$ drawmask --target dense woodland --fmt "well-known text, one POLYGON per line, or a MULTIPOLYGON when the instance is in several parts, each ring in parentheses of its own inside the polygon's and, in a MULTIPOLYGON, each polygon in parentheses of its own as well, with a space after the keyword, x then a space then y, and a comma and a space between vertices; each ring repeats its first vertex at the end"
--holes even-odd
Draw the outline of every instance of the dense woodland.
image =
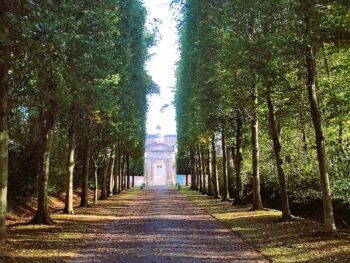
POLYGON ((268 0, 204 1, 196 0, 178 1, 173 4, 181 10, 180 31, 181 58, 179 62, 177 75, 176 104, 179 149, 178 160, 178 173, 192 174, 191 188, 223 200, 233 200, 233 206, 252 201, 252 210, 259 210, 272 203, 282 210, 282 220, 292 220, 291 205, 303 204, 304 210, 310 210, 316 204, 322 204, 319 216, 323 219, 325 231, 333 232, 336 228, 335 220, 343 225, 349 224, 350 212, 350 47, 350 1, 340 0, 284 0, 280 1, 268 0))
POLYGON ((0 239, 5 238, 5 224, 7 196, 11 199, 28 196, 38 196, 37 211, 30 223, 37 224, 52 224, 48 207, 48 195, 66 191, 65 213, 73 214, 73 189, 81 189, 81 206, 86 207, 90 203, 118 193, 131 186, 133 182, 130 174, 138 175, 143 173, 143 161, 147 104, 147 94, 158 92, 158 88, 145 71, 144 65, 149 56, 147 49, 155 43, 154 33, 146 29, 146 11, 141 0, 112 0, 98 1, 76 0, 0 0, 0 186, 0 239), (89 200, 89 189, 95 189, 94 200, 89 200))

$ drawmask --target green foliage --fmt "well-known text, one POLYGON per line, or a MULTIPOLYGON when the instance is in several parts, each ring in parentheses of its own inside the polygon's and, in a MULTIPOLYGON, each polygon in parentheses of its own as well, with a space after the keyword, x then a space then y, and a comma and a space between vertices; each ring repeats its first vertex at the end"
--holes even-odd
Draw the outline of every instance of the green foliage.
POLYGON ((186 153, 178 153, 176 157, 176 174, 180 174, 184 175, 191 174, 191 164, 190 157, 188 153, 189 152, 184 152, 186 153))
POLYGON ((11 58, 8 62, 10 66, 10 94, 11 106, 9 118, 11 143, 10 148, 11 161, 10 166, 10 188, 23 179, 25 189, 34 187, 39 123, 39 111, 45 108, 42 102, 48 98, 56 104, 54 139, 52 145, 50 168, 51 176, 50 182, 51 188, 59 192, 64 188, 64 179, 67 172, 66 162, 67 158, 68 130, 73 119, 76 118, 77 134, 77 151, 78 157, 76 169, 80 172, 84 136, 88 135, 91 139, 94 157, 104 155, 107 149, 116 144, 122 155, 130 156, 138 174, 143 168, 142 159, 144 150, 146 115, 148 109, 147 94, 159 92, 159 88, 146 73, 145 64, 148 58, 148 48, 155 43, 154 32, 148 32, 145 25, 146 19, 146 10, 141 0, 73 1, 48 1, 34 0, 25 1, 21 4, 10 4, 10 11, 1 17, 10 28, 10 36, 11 58), (49 94, 47 88, 49 78, 57 86, 53 94, 49 94), (74 103, 76 112, 74 117, 71 109, 74 103))
POLYGON ((144 165, 145 161, 143 156, 136 159, 132 159, 130 165, 130 174, 133 176, 143 176, 144 174, 144 165))
POLYGON ((207 1, 189 0, 187 1, 174 1, 174 5, 179 4, 183 16, 180 24, 181 40, 181 57, 177 72, 176 104, 179 151, 179 164, 194 149, 201 139, 220 132, 220 119, 225 119, 228 124, 228 142, 233 145, 236 124, 234 117, 235 110, 240 110, 244 117, 243 170, 243 179, 248 196, 251 188, 251 159, 250 132, 249 125, 255 109, 251 99, 253 87, 257 87, 259 96, 260 136, 260 168, 263 196, 271 198, 279 194, 277 174, 270 135, 265 94, 271 91, 282 147, 282 153, 289 195, 294 201, 307 202, 321 198, 321 189, 314 136, 306 89, 307 78, 305 64, 306 46, 311 45, 315 48, 316 56, 317 86, 324 130, 326 138, 328 165, 334 197, 349 203, 349 147, 350 133, 348 117, 350 113, 349 88, 349 51, 350 21, 348 11, 349 5, 348 1, 305 1, 301 0, 289 1, 207 1), (311 28, 306 24, 305 19, 311 19, 311 28))

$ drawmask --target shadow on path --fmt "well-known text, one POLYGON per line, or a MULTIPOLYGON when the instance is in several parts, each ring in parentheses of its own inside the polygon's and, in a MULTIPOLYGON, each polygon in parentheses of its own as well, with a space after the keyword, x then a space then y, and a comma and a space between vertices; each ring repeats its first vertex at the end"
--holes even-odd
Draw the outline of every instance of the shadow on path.
POLYGON ((221 223, 217 221, 175 190, 164 187, 156 187, 147 189, 127 203, 123 208, 123 213, 113 214, 120 209, 120 205, 114 207, 112 201, 107 208, 106 203, 96 206, 95 212, 107 216, 107 212, 112 218, 94 239, 90 239, 80 255, 68 261, 72 263, 99 262, 128 262, 132 263, 143 262, 157 263, 170 262, 189 262, 193 263, 200 262, 269 262, 229 230, 221 223))

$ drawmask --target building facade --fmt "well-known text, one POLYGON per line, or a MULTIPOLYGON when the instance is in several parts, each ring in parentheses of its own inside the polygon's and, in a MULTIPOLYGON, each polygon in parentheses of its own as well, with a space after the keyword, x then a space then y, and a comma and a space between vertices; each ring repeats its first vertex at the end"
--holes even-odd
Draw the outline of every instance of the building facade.
POLYGON ((176 159, 175 161, 177 139, 176 135, 168 135, 162 136, 160 133, 155 135, 148 135, 146 139, 145 156, 145 170, 144 181, 146 185, 151 186, 171 185, 176 183, 176 159))

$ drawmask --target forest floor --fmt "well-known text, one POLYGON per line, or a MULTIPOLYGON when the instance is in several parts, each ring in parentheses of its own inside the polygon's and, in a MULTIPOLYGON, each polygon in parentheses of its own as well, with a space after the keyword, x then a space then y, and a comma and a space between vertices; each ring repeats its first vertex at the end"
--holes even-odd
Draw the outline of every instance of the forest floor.
POLYGON ((7 246, 0 248, 0 263, 15 262, 69 262, 73 263, 86 262, 155 262, 159 263, 170 262, 270 262, 239 237, 210 215, 195 201, 190 201, 194 196, 188 198, 174 189, 166 188, 148 188, 143 191, 134 189, 99 203, 89 208, 77 208, 74 215, 64 215, 58 212, 52 215, 56 224, 49 226, 34 226, 21 223, 9 225, 7 246))
POLYGON ((267 210, 254 212, 249 210, 250 207, 245 205, 239 206, 233 206, 228 202, 223 202, 191 190, 188 188, 183 188, 179 191, 215 218, 223 223, 230 229, 241 236, 244 240, 257 249, 265 256, 269 258, 274 262, 350 262, 350 233, 339 231, 333 234, 324 234, 320 223, 308 219, 298 218, 289 222, 280 222, 281 212, 274 210, 267 210))

